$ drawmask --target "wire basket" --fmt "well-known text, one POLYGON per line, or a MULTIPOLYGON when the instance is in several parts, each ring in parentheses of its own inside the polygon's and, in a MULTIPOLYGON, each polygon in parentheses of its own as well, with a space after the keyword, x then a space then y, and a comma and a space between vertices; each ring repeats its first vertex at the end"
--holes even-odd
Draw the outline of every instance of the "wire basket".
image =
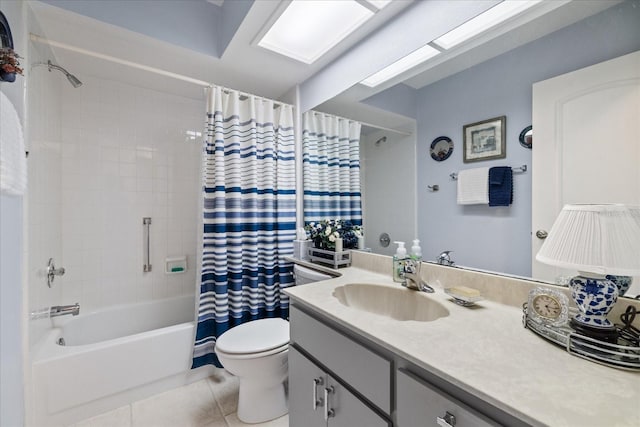
MULTIPOLYGON (((523 306, 523 326, 529 329, 547 340, 565 348, 570 354, 587 359, 600 364, 624 370, 640 371, 640 346, 626 335, 622 329, 616 325, 618 333, 617 343, 611 343, 603 341, 578 333, 567 324, 559 326, 554 326, 541 323, 532 318, 527 316, 526 302, 523 306)), ((569 307, 569 314, 571 318, 578 313, 577 309, 569 307)))

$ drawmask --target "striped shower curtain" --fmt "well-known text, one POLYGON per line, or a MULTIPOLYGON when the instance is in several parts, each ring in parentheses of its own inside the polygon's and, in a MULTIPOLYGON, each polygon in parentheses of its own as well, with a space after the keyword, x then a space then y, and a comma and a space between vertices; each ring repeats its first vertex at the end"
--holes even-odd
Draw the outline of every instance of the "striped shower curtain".
POLYGON ((354 225, 362 225, 361 191, 360 186, 360 167, 359 144, 361 124, 355 121, 308 110, 303 117, 304 220, 306 224, 327 219, 338 219, 349 221, 354 225))
POLYGON ((250 320, 269 317, 288 317, 288 299, 281 290, 293 284, 291 265, 283 260, 284 256, 293 254, 293 240, 295 236, 295 170, 293 112, 290 105, 278 105, 275 109, 272 101, 215 87, 209 91, 206 134, 203 156, 203 248, 198 319, 192 368, 208 364, 221 366, 214 352, 216 338, 228 329, 250 320))

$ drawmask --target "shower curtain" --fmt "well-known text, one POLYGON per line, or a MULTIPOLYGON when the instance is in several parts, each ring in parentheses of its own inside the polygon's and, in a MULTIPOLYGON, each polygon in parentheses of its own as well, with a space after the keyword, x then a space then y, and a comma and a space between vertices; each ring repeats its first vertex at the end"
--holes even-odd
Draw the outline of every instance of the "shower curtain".
POLYGON ((293 255, 293 241, 295 237, 295 170, 293 112, 291 105, 274 105, 273 101, 215 87, 209 90, 206 135, 203 154, 203 248, 198 317, 192 369, 207 364, 221 366, 214 352, 216 338, 228 329, 250 320, 271 317, 288 317, 288 299, 281 290, 293 284, 292 265, 284 261, 282 257, 293 255))
POLYGON ((338 219, 349 221, 354 225, 362 225, 359 143, 361 124, 355 121, 308 110, 303 117, 304 220, 306 224, 327 219, 338 219))

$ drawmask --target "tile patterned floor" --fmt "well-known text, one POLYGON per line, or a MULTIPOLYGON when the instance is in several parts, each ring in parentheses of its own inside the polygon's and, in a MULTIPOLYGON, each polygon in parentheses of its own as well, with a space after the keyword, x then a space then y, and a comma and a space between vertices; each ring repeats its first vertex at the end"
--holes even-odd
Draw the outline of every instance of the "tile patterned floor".
POLYGON ((237 417, 237 402, 238 384, 237 379, 224 371, 219 369, 216 374, 206 379, 147 398, 80 422, 71 427, 241 427, 245 426, 266 427, 288 427, 288 415, 262 424, 244 424, 237 417))

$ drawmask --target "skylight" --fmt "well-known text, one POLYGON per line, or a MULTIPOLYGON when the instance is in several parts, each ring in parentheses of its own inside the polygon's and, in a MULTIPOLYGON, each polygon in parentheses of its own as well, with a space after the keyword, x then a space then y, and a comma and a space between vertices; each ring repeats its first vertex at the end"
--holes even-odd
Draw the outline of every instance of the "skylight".
POLYGON ((444 49, 449 49, 499 24, 533 6, 542 0, 505 0, 470 20, 452 30, 432 42, 444 49))
POLYGON ((505 0, 431 42, 437 49, 428 44, 363 80, 359 82, 370 87, 376 86, 432 58, 441 52, 438 48, 444 50, 449 49, 515 16, 541 2, 543 0, 505 0))
POLYGON ((361 83, 367 86, 372 87, 376 86, 400 74, 405 71, 410 69, 421 63, 426 61, 441 52, 429 45, 425 45, 374 74, 361 81, 361 83))
POLYGON ((262 47, 292 58, 305 63, 310 64, 314 62, 374 15, 374 10, 379 10, 388 4, 391 0, 368 0, 370 8, 354 0, 309 0, 299 1, 293 0, 257 44, 262 47))

